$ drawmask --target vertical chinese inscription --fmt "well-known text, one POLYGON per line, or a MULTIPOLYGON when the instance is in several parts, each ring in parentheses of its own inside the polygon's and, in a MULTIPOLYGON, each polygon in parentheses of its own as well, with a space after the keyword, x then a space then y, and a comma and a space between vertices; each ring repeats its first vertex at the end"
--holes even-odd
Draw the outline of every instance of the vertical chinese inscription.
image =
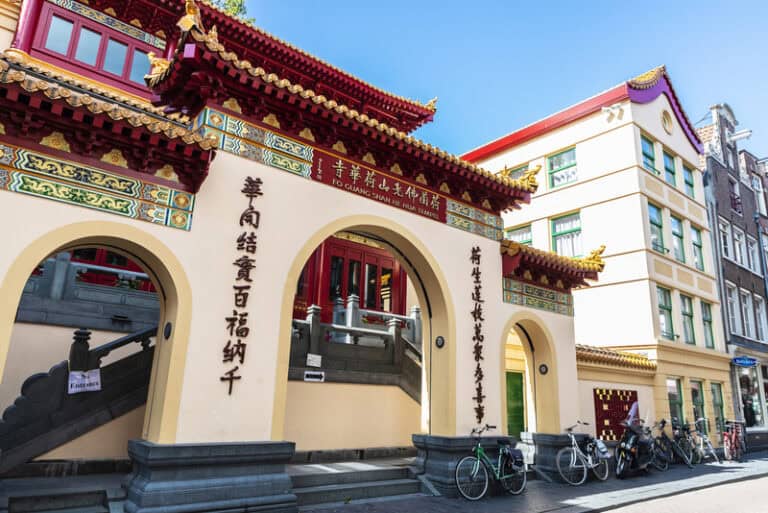
POLYGON ((251 274, 255 266, 255 256, 257 248, 257 231, 259 227, 261 214, 254 206, 254 201, 263 195, 262 188, 262 179, 247 177, 244 182, 241 192, 248 201, 247 207, 241 214, 239 220, 239 234, 235 241, 236 258, 233 263, 236 268, 234 282, 232 286, 233 298, 233 306, 231 314, 224 318, 226 333, 226 342, 222 349, 222 362, 230 367, 220 378, 221 382, 226 383, 228 395, 232 395, 235 382, 243 378, 238 372, 245 361, 248 337, 250 333, 247 308, 252 282, 251 274))
POLYGON ((480 265, 481 263, 481 251, 480 247, 476 246, 471 249, 470 261, 473 265, 471 275, 473 279, 473 290, 471 294, 471 298, 473 305, 471 315, 473 322, 473 353, 476 364, 474 375, 475 391, 475 395, 473 398, 475 405, 474 409, 476 418, 478 424, 482 424, 484 417, 484 402, 485 396, 483 392, 483 378, 484 376, 482 368, 484 335, 483 334, 483 321, 484 323, 483 311, 482 286, 480 265))

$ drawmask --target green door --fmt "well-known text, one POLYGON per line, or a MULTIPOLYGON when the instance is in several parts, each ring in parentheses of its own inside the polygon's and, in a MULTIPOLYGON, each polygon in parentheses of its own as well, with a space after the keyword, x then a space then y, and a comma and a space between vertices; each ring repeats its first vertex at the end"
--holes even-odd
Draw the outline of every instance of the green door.
POLYGON ((513 372, 506 372, 506 379, 507 411, 508 435, 519 438, 520 432, 525 430, 524 388, 523 383, 523 373, 513 372))

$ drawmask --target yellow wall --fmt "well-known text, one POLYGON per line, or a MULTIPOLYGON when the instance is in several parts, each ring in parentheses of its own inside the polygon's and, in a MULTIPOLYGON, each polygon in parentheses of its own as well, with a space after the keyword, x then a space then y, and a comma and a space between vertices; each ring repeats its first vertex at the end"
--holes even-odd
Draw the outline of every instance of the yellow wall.
MULTIPOLYGON (((70 346, 72 342, 74 329, 56 326, 21 323, 15 323, 12 334, 5 372, 0 383, 0 411, 11 405, 18 396, 24 380, 33 374, 48 372, 52 366, 68 359, 70 346)), ((93 348, 120 337, 125 334, 105 331, 92 331, 90 346, 93 348)), ((112 353, 102 361, 102 365, 106 365, 138 350, 140 346, 133 344, 112 353)))
POLYGON ((10 47, 13 39, 19 14, 19 6, 7 0, 0 0, 0 51, 10 47))
POLYGON ((145 413, 145 407, 141 406, 116 419, 109 422, 35 459, 39 460, 86 459, 128 459, 127 446, 128 440, 141 438, 142 427, 145 413))
POLYGON ((296 381, 288 381, 285 439, 297 442, 297 450, 408 446, 412 445, 411 435, 420 432, 421 406, 402 391, 399 387, 356 384, 326 383, 308 383, 296 381))

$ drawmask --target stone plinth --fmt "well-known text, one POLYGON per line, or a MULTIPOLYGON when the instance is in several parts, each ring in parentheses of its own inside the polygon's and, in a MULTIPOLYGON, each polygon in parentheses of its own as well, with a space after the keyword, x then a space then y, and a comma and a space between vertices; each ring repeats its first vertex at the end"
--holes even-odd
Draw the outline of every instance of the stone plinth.
MULTIPOLYGON (((555 459, 557 453, 562 447, 571 446, 570 438, 564 434, 556 434, 532 433, 533 441, 535 448, 534 464, 537 471, 560 480, 555 459)), ((587 438, 586 434, 575 433, 577 442, 581 444, 587 438)))
POLYGON ((292 513, 297 512, 297 497, 292 493, 291 479, 285 472, 285 465, 294 454, 295 444, 291 442, 269 442, 160 445, 141 440, 131 440, 129 444, 129 454, 135 466, 128 486, 125 507, 126 513, 189 513, 194 512, 221 513, 259 512, 292 513))

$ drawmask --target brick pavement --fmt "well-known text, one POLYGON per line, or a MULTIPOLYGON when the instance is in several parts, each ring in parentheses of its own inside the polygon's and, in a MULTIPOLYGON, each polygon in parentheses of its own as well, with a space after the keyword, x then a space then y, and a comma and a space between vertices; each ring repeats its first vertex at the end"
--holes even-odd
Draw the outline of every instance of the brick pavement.
POLYGON ((721 484, 752 479, 768 475, 768 452, 751 454, 748 460, 740 463, 704 464, 691 469, 681 465, 674 465, 666 472, 641 472, 624 480, 619 480, 612 476, 604 483, 591 478, 582 487, 573 487, 563 484, 535 480, 529 481, 526 491, 521 496, 493 496, 474 503, 461 499, 423 496, 345 504, 327 505, 302 509, 304 513, 314 512, 323 513, 459 513, 582 513, 606 511, 624 505, 714 486, 721 484))

